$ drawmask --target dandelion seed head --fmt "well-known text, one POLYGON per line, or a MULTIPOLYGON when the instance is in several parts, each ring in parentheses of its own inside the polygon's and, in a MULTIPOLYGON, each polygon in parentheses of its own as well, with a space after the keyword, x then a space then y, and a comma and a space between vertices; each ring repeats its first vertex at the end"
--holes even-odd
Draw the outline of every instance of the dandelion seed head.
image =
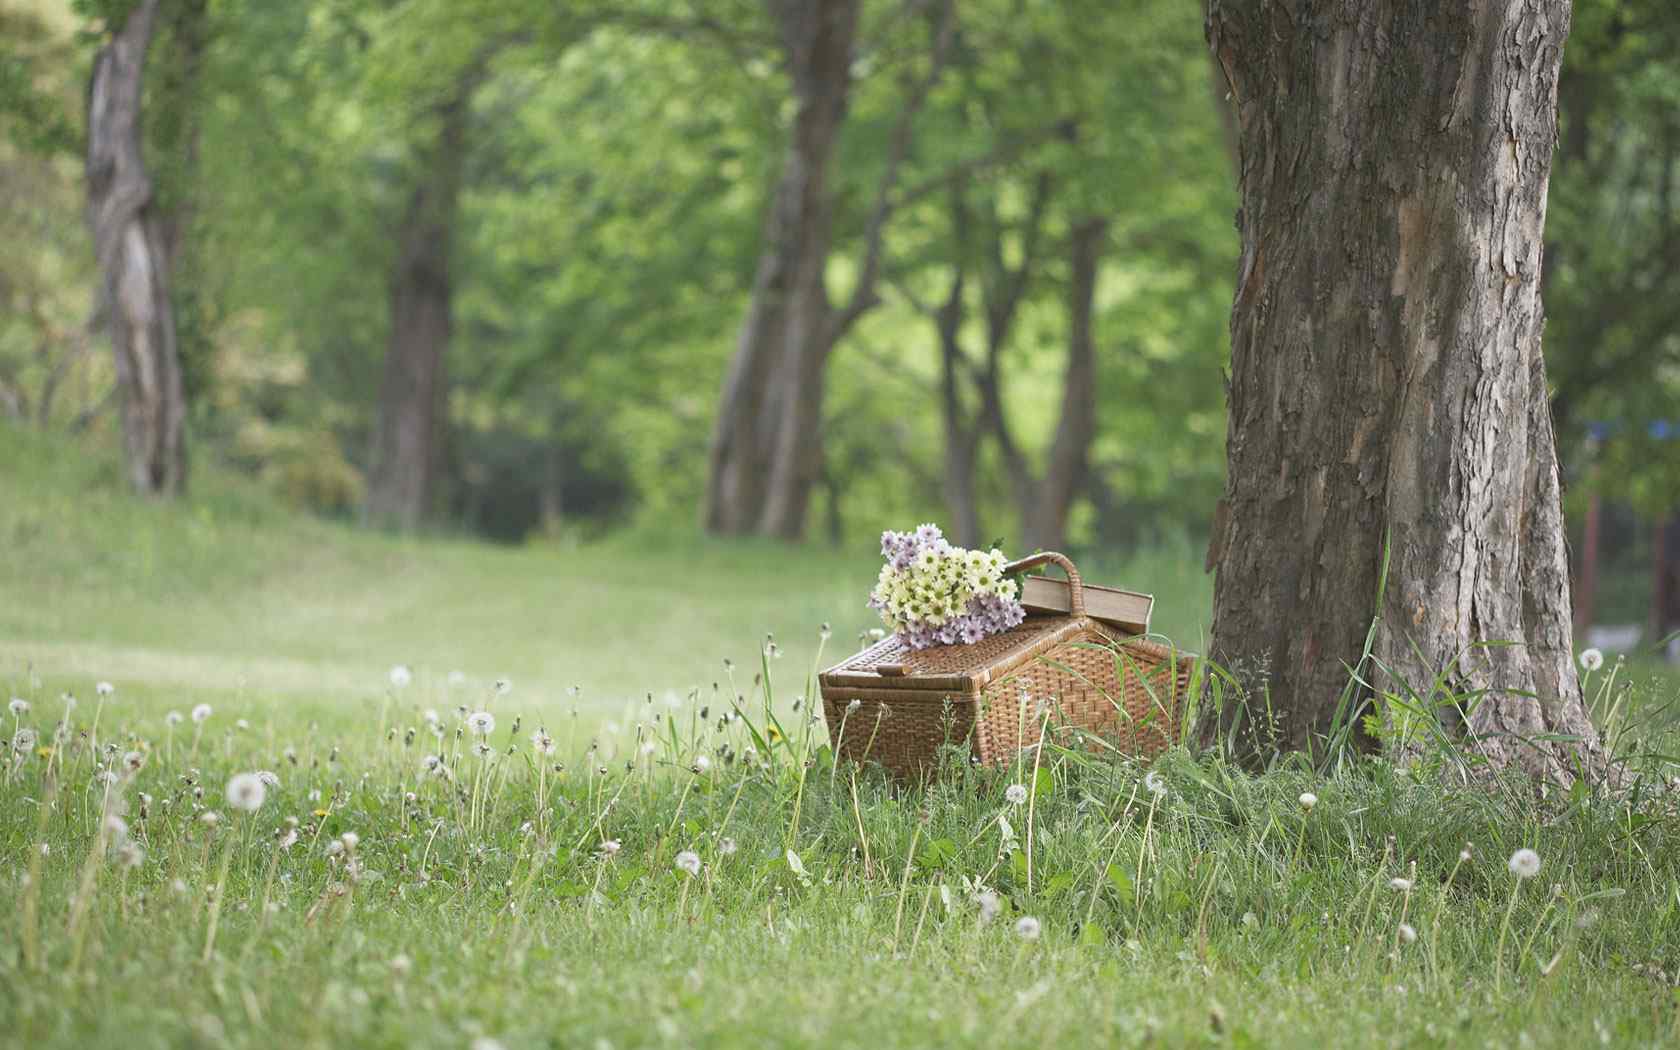
POLYGON ((701 869, 701 862, 699 857, 695 852, 686 850, 680 852, 676 855, 674 863, 676 868, 692 877, 697 876, 701 869))
POLYGON ((507 695, 512 690, 512 684, 510 678, 502 677, 495 680, 494 685, 494 691, 496 695, 501 696, 507 695))
POLYGON ((484 736, 492 732, 495 726, 494 716, 489 711, 478 711, 468 716, 467 721, 468 728, 477 735, 484 736))
POLYGON ((540 729, 532 733, 531 738, 533 749, 539 754, 546 756, 554 755, 556 748, 556 742, 545 730, 540 729))
POLYGON ((608 839, 601 842, 598 848, 598 852, 602 855, 609 858, 617 854, 622 849, 622 843, 617 839, 608 839))
POLYGON ((1023 916, 1015 923, 1015 933, 1022 939, 1028 941, 1036 941, 1040 937, 1042 930, 1040 921, 1032 916, 1023 916))
POLYGON ((124 754, 122 762, 124 769, 131 774, 137 773, 145 765, 146 757, 142 751, 132 750, 124 754))
POLYGON ((985 890, 976 895, 975 899, 978 906, 980 919, 984 923, 988 923, 995 919, 1001 909, 1001 900, 996 892, 989 890, 985 890))
POLYGON ((95 687, 96 694, 101 697, 106 697, 112 695, 115 690, 113 684, 107 681, 99 681, 95 687))
POLYGON ((29 712, 31 706, 28 701, 20 697, 14 697, 9 700, 8 706, 9 712, 16 717, 20 717, 29 712))
POLYGON ((1144 777, 1144 785, 1149 792, 1158 798, 1164 798, 1168 791, 1165 781, 1156 771, 1151 771, 1144 777))
POLYGON ((1528 848, 1522 848, 1513 852, 1508 862, 1508 867, 1512 874, 1521 879, 1528 879, 1536 876, 1541 868, 1541 859, 1536 851, 1528 848))
POLYGON ((692 769, 695 774, 705 774, 711 769, 712 763, 710 757, 703 754, 696 756, 692 769))
POLYGON ((1398 892, 1410 892, 1414 886, 1413 880, 1401 877, 1395 877, 1390 880, 1389 884, 1392 889, 1398 892))
POLYGON ((1398 925, 1397 932, 1398 938, 1401 943, 1407 944, 1414 943, 1417 939, 1417 934, 1416 930, 1412 925, 1403 922, 1398 925))
POLYGON ((199 820, 208 827, 214 827, 218 825, 220 820, 220 815, 217 811, 211 810, 207 810, 199 815, 199 820))
POLYGON ((1604 661, 1604 657, 1601 650, 1595 647, 1584 650, 1580 655, 1579 659, 1581 667, 1587 672, 1596 672, 1602 668, 1604 661))
POLYGON ((183 717, 180 711, 171 710, 165 714, 165 724, 172 727, 179 724, 183 721, 183 717))
POLYGON ((1009 785, 1006 789, 1005 794, 1005 798, 1008 803, 1012 805, 1019 805, 1023 803, 1027 800, 1027 789, 1021 784, 1015 783, 1009 785))
POLYGON ((340 835, 339 840, 343 845, 346 850, 353 851, 359 846, 359 835, 353 831, 346 831, 340 835))
POLYGON ((36 745, 38 738, 36 731, 28 727, 22 727, 15 732, 12 738, 11 745, 13 750, 18 753, 26 753, 32 750, 36 745))
POLYGON ((1299 803, 1304 812, 1311 812, 1316 805, 1318 800, 1316 795, 1310 792, 1304 792, 1299 797, 1299 803))
POLYGON ((210 704, 204 703, 200 703, 192 708, 191 713, 191 717, 194 722, 201 724, 208 720, 214 712, 210 704))
POLYGON ((405 665, 398 664, 393 666, 389 672, 389 682, 395 689, 404 689, 412 682, 412 674, 409 668, 405 665))
POLYGON ((228 781, 224 791, 224 796, 230 808, 246 812, 253 812, 261 807, 266 797, 266 786, 258 773, 238 773, 228 781))

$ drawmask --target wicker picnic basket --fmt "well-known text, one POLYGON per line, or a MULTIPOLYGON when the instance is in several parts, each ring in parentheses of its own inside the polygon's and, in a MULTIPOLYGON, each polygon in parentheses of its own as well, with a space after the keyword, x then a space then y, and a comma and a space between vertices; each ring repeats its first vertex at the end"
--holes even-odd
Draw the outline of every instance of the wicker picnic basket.
POLYGON ((1087 615, 1081 578, 1072 561, 1057 552, 1043 552, 1010 564, 1006 571, 1011 574, 1052 563, 1063 569, 1068 579, 1069 613, 1028 616, 1020 626, 977 642, 913 650, 891 635, 819 675, 830 739, 837 755, 859 762, 876 761, 900 779, 922 778, 934 770, 941 744, 968 744, 973 760, 987 764, 1006 762, 1043 738, 1067 746, 1151 757, 1176 740, 1194 657, 1136 637, 1087 615))

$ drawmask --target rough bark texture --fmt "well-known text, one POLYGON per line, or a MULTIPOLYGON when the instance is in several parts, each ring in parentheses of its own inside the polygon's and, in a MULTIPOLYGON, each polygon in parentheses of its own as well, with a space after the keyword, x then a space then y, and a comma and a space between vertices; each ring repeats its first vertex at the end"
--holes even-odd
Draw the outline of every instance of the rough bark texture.
POLYGON ((1387 543, 1389 568, 1373 655, 1395 674, 1366 679, 1398 693, 1402 680, 1425 693, 1438 677, 1455 695, 1475 696, 1466 728, 1471 745, 1496 765, 1517 765, 1554 782, 1604 771, 1606 757, 1583 707, 1571 656, 1570 608, 1556 459, 1541 348, 1541 241, 1555 128, 1556 83, 1571 11, 1567 0, 1380 0, 1354 5, 1214 0, 1208 17, 1208 38, 1235 95, 1241 148, 1242 252, 1233 314, 1226 512, 1212 548, 1218 566, 1212 643, 1216 658, 1242 675, 1266 678, 1281 744, 1304 747, 1329 727, 1372 618, 1387 543))
MULTIPOLYGON (((715 533, 736 534, 757 531, 765 514, 769 477, 780 444, 789 445, 798 439, 778 433, 782 425, 814 399, 820 406, 820 391, 802 391, 802 385, 818 381, 828 348, 818 346, 829 321, 830 307, 823 278, 831 239, 832 207, 825 177, 847 106, 853 45, 859 5, 855 0, 769 0, 778 26, 798 108, 767 223, 749 308, 724 385, 710 449, 706 526, 715 533)), ((785 461, 796 450, 786 447, 780 452, 785 461)))
POLYGON ((390 283, 390 335, 378 405, 378 417, 369 471, 366 512, 371 520, 406 528, 415 528, 430 511, 443 446, 447 404, 446 355, 451 332, 451 251, 461 179, 472 79, 441 107, 438 136, 425 162, 424 173, 413 190, 399 233, 399 244, 390 283))
POLYGON ((86 168, 89 220, 98 259, 122 405, 122 422, 128 479, 135 490, 141 494, 169 496, 179 493, 185 486, 184 396, 174 320, 170 305, 168 260, 154 205, 154 187, 144 166, 141 143, 141 115, 144 64, 154 27, 160 0, 141 0, 95 57, 88 95, 86 168))

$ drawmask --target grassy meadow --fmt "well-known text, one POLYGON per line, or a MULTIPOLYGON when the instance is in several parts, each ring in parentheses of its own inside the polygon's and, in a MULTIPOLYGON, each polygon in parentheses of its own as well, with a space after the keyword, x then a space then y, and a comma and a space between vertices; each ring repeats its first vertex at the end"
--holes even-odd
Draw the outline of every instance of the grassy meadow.
MULTIPOLYGON (((445 539, 397 539, 292 515, 249 487, 202 469, 184 506, 144 506, 120 494, 114 463, 0 428, 0 674, 11 750, 0 783, 0 1041, 28 1047, 165 1047, 1114 1046, 1658 1046, 1680 1042, 1680 817, 1664 779, 1676 773, 1675 682, 1611 663, 1587 681, 1637 779, 1626 796, 1537 791, 1517 781, 1467 785, 1451 752, 1428 753, 1408 767, 1346 754, 1315 768, 1284 758, 1259 774, 1184 748, 1143 769, 1050 751, 1005 770, 974 770, 955 756, 937 787, 897 791, 874 772, 834 766, 803 696, 812 666, 840 654, 865 626, 876 554, 636 536, 597 546, 503 549, 445 539)), ((1187 550, 1087 569, 1090 576, 1157 592, 1157 627, 1198 649, 1209 584, 1187 550)))

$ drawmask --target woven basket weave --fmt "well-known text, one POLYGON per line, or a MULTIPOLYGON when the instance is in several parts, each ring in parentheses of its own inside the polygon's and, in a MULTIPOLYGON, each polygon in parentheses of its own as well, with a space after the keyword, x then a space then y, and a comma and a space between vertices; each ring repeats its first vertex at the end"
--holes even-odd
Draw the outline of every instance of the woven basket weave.
POLYGON ((1059 565, 1068 576, 1072 600, 1068 615, 1031 615, 1015 629, 973 643, 911 650, 893 635, 822 673, 819 678, 830 739, 838 756, 859 762, 876 761, 901 779, 922 777, 934 770, 942 744, 967 744, 975 760, 988 764, 1005 762, 1043 738, 1066 745, 1150 758, 1176 740, 1195 657, 1147 641, 1130 638, 1086 614, 1081 579, 1073 563, 1060 553, 1044 552, 1008 565, 1012 574, 1049 563, 1059 565))

